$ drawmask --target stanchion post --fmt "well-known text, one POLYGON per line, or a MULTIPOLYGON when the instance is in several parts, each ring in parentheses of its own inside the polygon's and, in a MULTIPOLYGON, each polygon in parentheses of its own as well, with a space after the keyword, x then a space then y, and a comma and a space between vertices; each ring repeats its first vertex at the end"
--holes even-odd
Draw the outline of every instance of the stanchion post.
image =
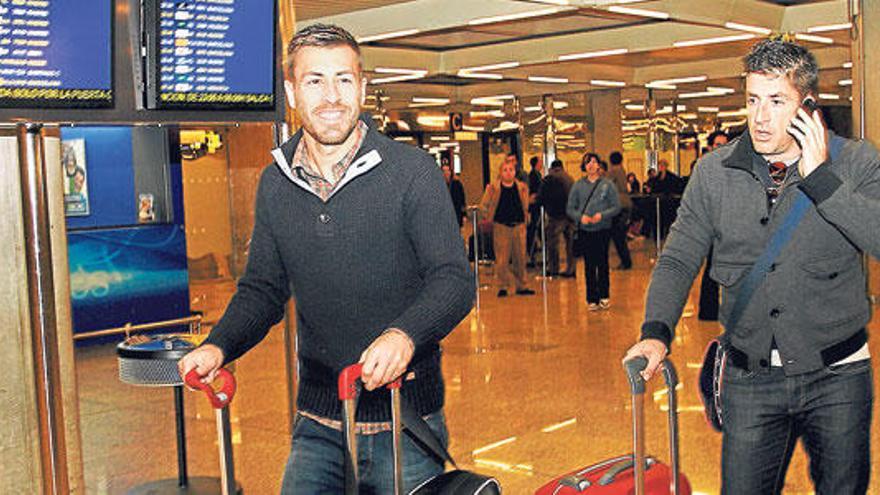
POLYGON ((660 254, 661 248, 661 234, 662 236, 661 227, 662 223, 661 220, 661 216, 660 195, 656 195, 655 235, 656 257, 658 259, 660 254))
POLYGON ((547 247, 546 243, 545 220, 545 213, 543 205, 540 208, 540 225, 541 231, 542 253, 542 276, 546 281, 547 275, 547 247))
POLYGON ((479 238, 478 223, 479 207, 473 206, 468 208, 472 211, 473 243, 474 274, 475 294, 475 304, 478 312, 480 309, 480 289, 479 266, 480 251, 479 248, 479 238))

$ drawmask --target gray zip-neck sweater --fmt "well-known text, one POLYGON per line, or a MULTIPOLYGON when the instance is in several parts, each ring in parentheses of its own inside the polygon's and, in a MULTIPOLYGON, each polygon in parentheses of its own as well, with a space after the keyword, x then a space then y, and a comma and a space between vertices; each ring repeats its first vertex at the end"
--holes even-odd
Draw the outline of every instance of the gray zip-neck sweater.
MULTIPOLYGON (((348 173, 325 203, 288 166, 302 136, 302 130, 273 153, 277 163, 266 168, 261 178, 256 200, 255 223, 246 270, 224 315, 205 342, 221 347, 229 363, 265 338, 269 328, 281 320, 289 297, 295 299, 300 379, 298 386, 297 408, 321 416, 339 420, 340 410, 335 379, 342 368, 357 361, 368 345, 388 328, 399 328, 409 335, 417 347, 409 369, 414 377, 404 383, 403 393, 423 416, 441 409, 444 402, 439 343, 471 309, 474 294, 469 268, 442 173, 430 157, 417 148, 390 140, 371 127, 348 173)), ((357 415, 358 421, 387 421, 391 418, 386 390, 362 394, 357 415)))

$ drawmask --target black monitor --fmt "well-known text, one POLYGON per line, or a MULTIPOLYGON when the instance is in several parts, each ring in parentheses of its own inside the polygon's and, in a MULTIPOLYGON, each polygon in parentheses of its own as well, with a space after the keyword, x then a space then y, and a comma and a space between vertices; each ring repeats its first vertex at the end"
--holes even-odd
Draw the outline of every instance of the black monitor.
POLYGON ((145 0, 143 14, 146 86, 146 107, 150 109, 239 110, 272 110, 275 106, 275 0, 145 0))
POLYGON ((113 0, 70 1, 66 0, 38 0, 24 2, 0 1, 0 108, 88 108, 113 106, 113 0))

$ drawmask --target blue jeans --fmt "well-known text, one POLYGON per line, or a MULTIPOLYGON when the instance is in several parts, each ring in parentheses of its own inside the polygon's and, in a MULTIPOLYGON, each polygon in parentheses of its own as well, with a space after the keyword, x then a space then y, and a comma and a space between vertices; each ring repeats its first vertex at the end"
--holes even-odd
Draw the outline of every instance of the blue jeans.
POLYGON ((728 361, 723 379, 722 400, 724 426, 722 454, 722 494, 729 495, 777 494, 782 492, 786 473, 796 441, 801 438, 810 461, 810 475, 818 495, 866 494, 870 471, 870 430, 873 398, 871 360, 858 362, 825 368, 814 372, 786 377, 781 367, 773 367, 768 371, 745 371, 728 361))
MULTIPOLYGON (((281 491, 282 495, 339 495, 345 493, 344 454, 344 443, 342 433, 298 414, 294 427, 291 452, 286 465, 281 491)), ((384 495, 393 493, 393 464, 391 431, 370 435, 358 435, 358 470, 360 477, 360 494, 384 495)), ((414 443, 408 434, 403 433, 404 493, 407 493, 424 481, 443 472, 444 468, 442 463, 414 443)), ((427 416, 426 421, 433 432, 446 446, 449 438, 442 411, 427 416)))

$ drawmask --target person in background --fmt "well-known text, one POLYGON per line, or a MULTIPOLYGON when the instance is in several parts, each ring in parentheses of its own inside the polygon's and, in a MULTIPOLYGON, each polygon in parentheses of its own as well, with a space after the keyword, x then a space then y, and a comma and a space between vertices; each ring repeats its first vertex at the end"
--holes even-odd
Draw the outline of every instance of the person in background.
POLYGON ((720 314, 725 333, 719 338, 726 355, 720 387, 720 407, 723 418, 720 492, 726 495, 779 494, 783 490, 788 466, 799 438, 809 458, 809 470, 817 495, 862 495, 867 493, 872 466, 870 447, 873 404, 872 366, 866 330, 872 311, 866 292, 862 253, 880 256, 880 157, 871 143, 846 140, 827 130, 819 110, 807 110, 804 101, 817 98, 819 66, 809 50, 783 37, 763 40, 754 45, 744 61, 748 131, 729 144, 705 155, 696 168, 665 247, 656 263, 648 291, 641 340, 627 352, 627 357, 644 356, 649 361, 642 377, 651 379, 666 356, 694 278, 710 248, 715 252, 710 274, 724 288, 720 314), (743 281, 797 201, 808 201, 804 215, 778 256, 756 285, 743 281), (736 323, 728 320, 745 287, 755 288, 736 323))
POLYGON ((621 210, 613 219, 611 233, 613 244, 620 260, 617 270, 628 270, 632 268, 632 258, 627 243, 627 235, 633 204, 627 189, 626 178, 626 171, 623 166, 623 156, 619 151, 614 151, 609 155, 610 167, 606 177, 611 180, 617 189, 621 210))
POLYGON ((629 195, 634 195, 641 194, 641 186, 634 172, 629 172, 626 176, 626 190, 629 195))
POLYGON ((547 275, 552 276, 559 275, 566 278, 575 277, 576 259, 574 255, 572 242, 574 223, 569 219, 566 211, 569 194, 574 181, 564 169, 562 160, 556 159, 551 164, 549 172, 542 182, 538 194, 538 203, 543 206, 547 219, 546 235, 547 275), (559 238, 561 234, 566 252, 566 272, 559 273, 560 262, 559 257, 559 238))
MULTIPOLYGON (((698 319, 705 321, 717 321, 720 301, 720 292, 718 284, 712 279, 710 275, 713 256, 713 252, 710 247, 706 260, 705 266, 701 280, 700 293, 698 312, 698 319)), ((710 134, 707 139, 710 152, 728 143, 728 135, 723 131, 719 130, 710 134)))
POLYGON ((527 229, 526 242, 528 249, 528 261, 527 266, 532 267, 535 265, 535 258, 541 225, 540 214, 540 205, 537 201, 538 192, 544 175, 542 158, 538 156, 533 156, 530 160, 530 165, 531 169, 528 175, 529 203, 529 216, 527 229))
POLYGON ((595 153, 586 153, 582 159, 581 168, 586 175, 574 184, 568 198, 566 211, 579 230, 578 235, 583 237, 583 250, 588 310, 593 311, 610 308, 610 284, 608 254, 613 217, 619 213, 620 207, 618 193, 612 182, 602 177, 602 171, 599 158, 595 153))
MULTIPOLYGON (((350 33, 337 26, 317 24, 301 28, 290 41, 284 83, 286 94, 303 127, 272 153, 276 163, 263 170, 257 193, 254 227, 245 271, 224 314, 202 345, 178 361, 180 377, 194 370, 206 383, 213 380, 221 366, 232 362, 260 342, 284 316, 291 295, 295 298, 298 371, 296 409, 291 448, 280 491, 284 494, 343 493, 345 489, 343 461, 345 452, 336 379, 343 368, 361 362, 364 390, 359 396, 355 428, 360 459, 368 459, 371 469, 361 471, 361 493, 391 493, 394 487, 390 401, 385 385, 404 376, 401 394, 443 443, 448 439, 443 412, 444 392, 439 342, 469 313, 475 296, 468 264, 442 174, 431 157, 419 149, 392 140, 377 131, 369 115, 361 115, 367 84, 357 43, 350 33)), ((444 470, 443 462, 405 438, 403 445, 403 484, 406 492, 444 470)))
POLYGON ((500 285, 497 295, 505 298, 508 294, 508 287, 515 286, 517 295, 532 295, 536 293, 527 286, 525 224, 527 217, 529 201, 528 186, 515 178, 516 168, 516 156, 511 153, 500 166, 498 179, 488 184, 481 200, 481 209, 493 222, 493 242, 495 257, 495 265, 500 285))
POLYGON ((463 186, 460 181, 456 178, 451 166, 448 162, 444 162, 441 167, 447 186, 459 226, 462 227, 466 214, 466 200, 463 186))

